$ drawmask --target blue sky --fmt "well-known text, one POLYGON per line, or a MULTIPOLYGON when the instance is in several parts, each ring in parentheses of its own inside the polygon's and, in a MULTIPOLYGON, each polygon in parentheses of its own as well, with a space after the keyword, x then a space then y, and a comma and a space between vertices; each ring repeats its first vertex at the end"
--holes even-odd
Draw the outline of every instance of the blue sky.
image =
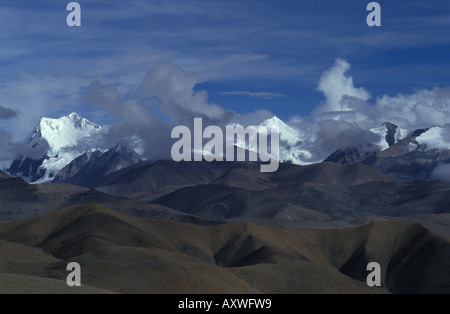
POLYGON ((316 89, 324 71, 330 69, 338 58, 346 60, 352 66, 348 72, 356 87, 364 87, 372 96, 366 101, 372 105, 383 95, 411 94, 419 90, 449 86, 450 44, 450 2, 431 0, 395 1, 379 1, 382 11, 382 26, 370 28, 366 23, 368 0, 323 0, 299 1, 248 0, 118 1, 94 0, 78 1, 82 9, 82 27, 72 29, 66 25, 66 6, 69 1, 55 0, 14 0, 0 5, 0 106, 17 110, 17 118, 0 121, 3 128, 21 125, 24 133, 41 116, 57 116, 77 111, 98 123, 107 123, 111 121, 102 108, 95 108, 86 101, 85 95, 93 81, 100 80, 102 84, 115 86, 123 99, 134 98, 148 71, 159 64, 168 62, 197 75, 193 90, 208 92, 208 102, 242 114, 265 108, 285 120, 295 115, 307 116, 325 100, 324 95, 316 89))

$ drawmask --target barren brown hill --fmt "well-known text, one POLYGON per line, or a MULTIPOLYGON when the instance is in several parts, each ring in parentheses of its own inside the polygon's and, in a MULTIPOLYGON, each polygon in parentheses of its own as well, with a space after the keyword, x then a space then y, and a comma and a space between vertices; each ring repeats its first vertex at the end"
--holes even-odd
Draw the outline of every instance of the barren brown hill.
POLYGON ((74 198, 86 194, 89 190, 85 188, 67 184, 51 184, 33 185, 27 184, 22 178, 2 178, 0 181, 0 219, 9 220, 21 219, 30 217, 45 213, 61 208, 69 206, 74 198))
POLYGON ((0 272, 46 277, 61 280, 68 276, 64 266, 71 261, 80 263, 82 270, 82 280, 85 284, 111 291, 134 293, 230 293, 234 292, 291 293, 379 293, 388 291, 398 293, 450 293, 450 274, 448 266, 450 261, 450 244, 449 239, 434 233, 420 225, 394 221, 374 223, 356 228, 320 230, 261 226, 253 223, 238 223, 210 226, 202 226, 166 220, 157 220, 134 217, 93 204, 69 208, 23 221, 0 224, 0 237, 4 253, 0 258, 0 272), (367 262, 378 261, 382 266, 383 288, 369 288, 365 282, 367 262))
POLYGON ((442 213, 440 214, 427 214, 409 215, 399 218, 403 221, 415 223, 419 223, 424 225, 428 228, 450 238, 450 213, 442 213))
POLYGON ((0 274, 0 293, 3 294, 113 294, 114 292, 109 291, 84 285, 77 287, 70 287, 63 281, 46 278, 16 274, 0 274))
POLYGON ((398 179, 384 174, 372 167, 363 164, 345 165, 330 162, 326 162, 305 166, 283 163, 275 173, 261 173, 259 162, 228 162, 224 163, 216 162, 187 162, 159 161, 152 164, 145 163, 136 165, 119 171, 106 178, 101 186, 97 187, 98 190, 109 194, 126 196, 141 193, 162 187, 173 186, 192 186, 204 184, 220 184, 244 188, 248 190, 258 191, 288 183, 296 183, 305 182, 351 186, 374 181, 397 182, 398 179))
POLYGON ((450 183, 438 181, 426 182, 383 182, 379 181, 366 183, 354 186, 348 186, 332 184, 322 184, 307 182, 286 184, 261 191, 250 191, 240 188, 223 185, 200 185, 193 187, 184 187, 151 201, 153 202, 183 212, 205 218, 212 219, 252 218, 274 218, 292 221, 331 221, 340 220, 355 221, 364 216, 373 215, 388 217, 400 217, 410 215, 437 214, 450 213, 450 183))
POLYGON ((293 169, 288 168, 292 165, 284 164, 279 171, 273 174, 275 180, 280 183, 295 183, 306 182, 322 184, 332 184, 346 186, 353 186, 369 182, 375 182, 379 181, 388 182, 398 182, 399 180, 391 176, 382 173, 372 167, 362 164, 343 165, 331 162, 324 162, 305 166, 297 166, 293 169))
POLYGON ((173 210, 164 206, 144 203, 122 197, 107 195, 98 191, 65 183, 35 184, 28 184, 20 178, 0 178, 0 220, 17 220, 24 219, 52 212, 61 208, 93 202, 133 215, 140 217, 150 217, 179 220, 202 224, 206 223, 210 224, 218 223, 213 221, 208 221, 179 212, 173 210))
POLYGON ((279 174, 261 174, 256 163, 227 164, 227 174, 214 180, 226 184, 211 184, 192 186, 164 186, 127 197, 108 195, 98 191, 63 183, 29 185, 20 178, 0 178, 0 220, 18 220, 48 213, 65 207, 84 204, 93 202, 134 216, 176 220, 201 224, 217 224, 226 221, 252 221, 262 224, 298 227, 348 227, 360 225, 368 222, 417 214, 415 222, 421 222, 443 233, 449 226, 448 222, 438 225, 427 219, 423 214, 440 214, 449 212, 450 183, 436 181, 424 182, 375 181, 357 185, 329 184, 314 183, 315 172, 336 169, 336 173, 344 173, 341 178, 353 173, 360 165, 345 166, 328 163, 303 167, 288 165, 281 165, 279 174), (271 179, 263 180, 262 175, 272 175, 271 179), (231 185, 250 185, 249 189, 231 185), (255 189, 259 183, 261 189, 255 189))

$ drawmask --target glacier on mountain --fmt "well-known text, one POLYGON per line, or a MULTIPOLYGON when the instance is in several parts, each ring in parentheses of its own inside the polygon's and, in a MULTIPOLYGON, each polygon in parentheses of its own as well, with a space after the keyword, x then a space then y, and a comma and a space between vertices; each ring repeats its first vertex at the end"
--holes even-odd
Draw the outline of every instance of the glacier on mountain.
POLYGON ((88 151, 92 151, 99 150, 98 144, 102 133, 102 127, 85 119, 76 113, 72 113, 57 119, 45 118, 41 118, 38 124, 25 141, 25 146, 27 149, 23 154, 14 160, 8 170, 11 175, 23 177, 27 182, 40 183, 50 181, 58 171, 68 164, 77 157, 88 151), (44 148, 46 151, 40 157, 36 157, 36 152, 44 148))

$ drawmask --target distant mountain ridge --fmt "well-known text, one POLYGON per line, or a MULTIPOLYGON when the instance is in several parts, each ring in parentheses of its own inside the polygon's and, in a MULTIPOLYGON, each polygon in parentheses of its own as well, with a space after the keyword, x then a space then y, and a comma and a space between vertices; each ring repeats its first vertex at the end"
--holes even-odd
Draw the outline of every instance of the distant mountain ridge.
POLYGON ((442 163, 446 164, 450 163, 450 144, 446 143, 440 127, 434 127, 419 129, 409 132, 404 138, 405 130, 399 128, 395 125, 391 123, 384 123, 381 128, 385 131, 376 130, 377 133, 384 134, 386 143, 389 145, 382 149, 371 143, 364 145, 341 149, 337 150, 323 161, 343 164, 349 164, 362 163, 375 168, 386 174, 394 176, 402 180, 410 181, 417 180, 434 180, 433 172, 436 167, 442 163))
POLYGON ((95 187, 100 181, 104 177, 114 172, 132 165, 143 161, 139 155, 133 150, 123 145, 119 144, 105 152, 98 151, 85 153, 75 159, 57 173, 53 181, 54 182, 69 182, 73 184, 90 188, 95 187))
POLYGON ((372 221, 396 219, 422 223, 449 236, 450 217, 448 203, 450 192, 450 183, 438 181, 428 182, 404 182, 384 174, 370 166, 362 164, 344 165, 333 163, 323 163, 305 166, 282 163, 276 173, 260 173, 258 162, 228 162, 224 163, 159 161, 154 163, 141 162, 108 174, 100 180, 103 185, 91 190, 83 187, 65 183, 29 184, 20 178, 0 178, 0 220, 15 220, 28 218, 55 211, 63 207, 94 202, 134 216, 187 221, 204 225, 211 225, 234 221, 251 221, 262 224, 315 228, 335 226, 346 227, 357 226, 372 221))
POLYGON ((450 212, 448 205, 448 196, 450 192, 450 184, 445 182, 369 182, 353 186, 347 186, 331 184, 322 184, 311 182, 303 182, 299 181, 260 191, 250 191, 241 187, 235 187, 218 184, 199 185, 190 187, 183 187, 153 200, 152 203, 162 205, 191 215, 195 215, 207 219, 248 219, 256 217, 268 219, 307 222, 321 222, 342 220, 351 223, 364 223, 368 217, 401 217, 410 215, 425 214, 439 215, 450 212))
POLYGON ((368 144, 364 145, 360 145, 352 147, 345 149, 339 149, 334 152, 328 157, 323 162, 334 162, 342 164, 352 164, 359 163, 365 160, 370 157, 376 155, 380 151, 379 146, 372 144, 368 144))
POLYGON ((104 177, 96 188, 105 193, 116 195, 129 195, 143 192, 160 187, 175 186, 188 186, 206 184, 223 184, 258 191, 293 182, 313 182, 323 184, 333 184, 349 186, 376 181, 398 182, 396 178, 388 176, 369 166, 361 164, 353 165, 341 165, 334 163, 322 163, 303 166, 286 163, 282 163, 277 171, 273 173, 261 173, 259 168, 260 164, 256 162, 188 162, 158 161, 153 163, 145 162, 133 165, 104 177))

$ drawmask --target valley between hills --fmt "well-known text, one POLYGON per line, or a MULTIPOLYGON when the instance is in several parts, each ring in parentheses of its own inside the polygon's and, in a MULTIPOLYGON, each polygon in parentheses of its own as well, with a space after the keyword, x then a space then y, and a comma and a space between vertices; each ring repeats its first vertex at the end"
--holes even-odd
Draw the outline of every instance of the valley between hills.
MULTIPOLYGON (((67 208, 45 215, 21 221, 1 224, 0 231, 2 252, 9 252, 0 256, 0 268, 2 273, 17 274, 33 277, 40 292, 67 292, 58 285, 45 287, 46 279, 61 280, 66 277, 65 266, 69 261, 78 261, 82 266, 84 292, 151 293, 385 293, 448 293, 450 289, 448 267, 450 256, 450 239, 420 225, 397 221, 376 222, 353 228, 327 229, 290 228, 258 225, 253 223, 234 223, 205 226, 168 220, 132 217, 96 204, 87 204, 67 208), (364 280, 366 276, 365 267, 370 260, 378 260, 383 270, 383 287, 369 289, 364 280)), ((2 287, 3 291, 20 291, 20 287, 13 285, 2 287)))
POLYGON ((448 204, 450 185, 441 181, 427 182, 403 182, 366 165, 342 165, 330 162, 306 166, 283 164, 277 173, 260 173, 258 163, 180 163, 162 161, 154 163, 141 163, 105 179, 105 184, 94 189, 63 183, 29 184, 19 178, 12 178, 5 174, 0 179, 1 208, 0 213, 0 272, 7 284, 0 285, 0 291, 7 293, 194 293, 449 293, 450 231, 450 214, 448 204), (65 283, 67 263, 76 261, 82 266, 82 287, 69 289, 65 283), (373 288, 366 285, 367 263, 377 261, 382 268, 382 286, 373 288))

